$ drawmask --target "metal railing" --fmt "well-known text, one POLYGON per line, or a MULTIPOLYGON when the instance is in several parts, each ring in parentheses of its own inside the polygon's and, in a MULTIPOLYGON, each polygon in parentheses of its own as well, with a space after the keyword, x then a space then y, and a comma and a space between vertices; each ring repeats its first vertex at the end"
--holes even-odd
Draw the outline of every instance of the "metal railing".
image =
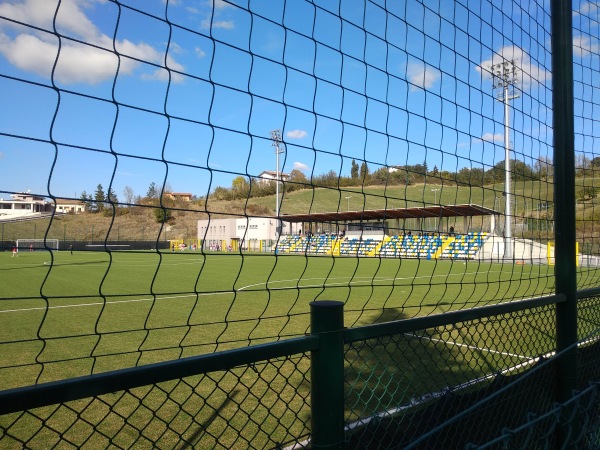
MULTIPOLYGON (((569 443, 596 442, 600 413, 597 360, 600 347, 598 329, 579 343, 581 355, 591 367, 579 380, 578 391, 562 404, 557 404, 553 389, 563 383, 555 369, 568 350, 556 355, 555 310, 565 300, 563 296, 548 297, 350 329, 343 327, 343 303, 326 301, 311 303, 311 335, 294 339, 13 390, 0 393, 0 446, 33 448, 64 443, 97 447, 109 443, 122 448, 145 444, 168 448, 189 444, 201 448, 303 448, 415 448, 424 443, 440 448, 476 448, 503 441, 519 442, 520 449, 533 439, 544 444, 539 448, 550 448, 563 437, 569 443), (560 419, 567 409, 570 418, 560 419), (522 339, 534 335, 545 339, 522 339)), ((600 320, 600 297, 580 299, 581 320, 590 324, 600 320)))

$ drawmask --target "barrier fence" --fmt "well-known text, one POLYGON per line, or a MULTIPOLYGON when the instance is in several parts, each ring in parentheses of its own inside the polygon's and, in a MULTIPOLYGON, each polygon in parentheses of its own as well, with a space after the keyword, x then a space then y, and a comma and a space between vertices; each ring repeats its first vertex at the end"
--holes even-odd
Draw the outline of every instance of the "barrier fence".
POLYGON ((565 404, 556 403, 557 363, 565 354, 555 354, 555 308, 565 298, 549 297, 417 319, 349 329, 343 327, 343 303, 326 301, 312 303, 312 332, 309 336, 256 346, 13 390, 0 392, 0 438, 3 448, 41 448, 68 444, 78 447, 115 447, 154 446, 165 448, 187 445, 203 448, 296 448, 310 445, 314 448, 486 448, 500 443, 526 449, 533 443, 551 449, 563 439, 585 449, 598 446, 600 420, 599 367, 600 332, 593 326, 600 318, 598 296, 579 300, 582 339, 577 343, 581 368, 577 392, 565 404))
POLYGON ((0 159, 13 169, 0 176, 2 210, 81 201, 87 211, 30 221, 0 222, 2 247, 10 251, 17 239, 58 239, 59 250, 40 244, 40 251, 2 252, 0 294, 0 448, 8 448, 319 448, 600 448, 600 274, 598 270, 598 119, 598 3, 551 0, 548 4, 508 2, 408 2, 292 0, 270 3, 250 1, 49 1, 45 7, 24 0, 0 3, 0 87, 3 91, 0 159), (282 240, 282 220, 297 239, 282 240), (24 184, 45 187, 19 192, 24 184), (94 193, 71 194, 97 185, 94 193))

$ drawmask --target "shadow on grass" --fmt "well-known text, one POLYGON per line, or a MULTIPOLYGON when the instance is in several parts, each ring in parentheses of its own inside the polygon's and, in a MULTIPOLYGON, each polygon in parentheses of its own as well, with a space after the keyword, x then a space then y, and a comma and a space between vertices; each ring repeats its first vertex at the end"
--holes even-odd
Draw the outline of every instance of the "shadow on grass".
MULTIPOLYGON (((347 448, 403 448, 466 409, 518 379, 521 375, 507 377, 498 374, 476 384, 471 381, 490 374, 488 366, 472 360, 480 357, 481 351, 454 344, 448 337, 468 327, 473 334, 473 323, 460 323, 440 329, 424 330, 396 335, 389 335, 349 344, 346 355, 346 400, 347 448)), ((486 442, 500 435, 503 429, 518 427, 530 412, 539 413, 548 409, 553 402, 553 379, 554 369, 551 364, 512 388, 467 416, 446 427, 443 432, 434 434, 419 448, 464 448, 468 442, 486 442)), ((406 319, 400 310, 385 310, 374 315, 373 323, 406 319)), ((530 432, 537 439, 538 430, 530 432)))

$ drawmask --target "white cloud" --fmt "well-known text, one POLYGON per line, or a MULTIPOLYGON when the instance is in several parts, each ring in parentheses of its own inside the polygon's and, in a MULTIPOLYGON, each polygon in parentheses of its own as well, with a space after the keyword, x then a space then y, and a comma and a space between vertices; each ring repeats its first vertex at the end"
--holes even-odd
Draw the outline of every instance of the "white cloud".
MULTIPOLYGON (((212 23, 212 28, 232 29, 236 28, 233 21, 221 21, 213 20, 212 23)), ((201 22, 201 28, 205 29, 209 29, 211 26, 211 21, 210 19, 206 19, 201 22)))
POLYGON ((573 38, 573 51, 575 55, 585 57, 591 56, 593 54, 598 54, 600 50, 600 42, 597 38, 592 40, 586 36, 577 36, 573 38))
MULTIPOLYGON (((67 31, 94 43, 98 43, 102 35, 97 28, 88 18, 80 8, 89 6, 93 3, 98 3, 98 0, 62 0, 60 5, 56 19, 56 26, 59 31, 67 31)), ((49 31, 53 31, 54 16, 57 9, 57 2, 46 0, 24 0, 19 3, 4 3, 0 4, 0 15, 11 19, 33 25, 49 31)))
POLYGON ((223 9, 229 7, 231 7, 231 5, 223 0, 209 0, 209 3, 216 9, 223 9))
POLYGON ((491 66, 502 62, 515 60, 516 64, 519 69, 519 81, 523 90, 527 89, 534 83, 544 84, 551 79, 551 73, 532 62, 530 57, 525 51, 518 47, 514 46, 504 46, 499 51, 494 53, 492 57, 482 62, 476 68, 477 71, 483 74, 486 78, 491 79, 491 66))
MULTIPOLYGON (((105 3, 104 0, 61 0, 55 27, 61 32, 93 45, 89 45, 62 39, 59 55, 58 40, 55 36, 40 32, 30 31, 13 36, 0 32, 0 51, 9 62, 20 69, 49 78, 58 54, 57 66, 54 75, 56 80, 65 84, 76 83, 97 84, 115 76, 119 60, 113 49, 113 42, 112 38, 102 33, 84 13, 83 8, 88 7, 95 3, 105 3)), ((53 20, 57 3, 46 0, 25 0, 19 3, 0 3, 0 16, 27 23, 53 32, 53 20)), ((125 39, 114 43, 117 50, 121 55, 119 73, 131 75, 140 64, 134 58, 160 65, 164 64, 164 53, 143 42, 137 44, 125 39)), ((142 77, 146 79, 166 79, 166 69, 158 69, 153 75, 142 77)), ((167 66, 174 70, 182 71, 183 67, 168 55, 167 66)), ((172 81, 181 81, 181 75, 174 75, 172 81)))
POLYGON ((286 132, 286 136, 291 139, 301 139, 307 136, 307 132, 303 130, 291 130, 286 132))
POLYGON ((585 2, 580 5, 580 7, 578 11, 574 11, 573 15, 578 15, 593 16, 593 18, 597 18, 598 15, 600 11, 600 7, 598 5, 590 3, 591 2, 585 2))
POLYGON ((477 141, 498 142, 503 142, 504 140, 504 134, 500 133, 493 134, 491 133, 486 133, 481 136, 481 138, 475 138, 472 140, 477 141))
POLYGON ((194 50, 196 54, 197 57, 202 58, 206 56, 206 54, 204 50, 203 50, 199 47, 195 47, 194 50))
POLYGON ((413 91, 419 88, 426 89, 430 88, 440 77, 440 71, 422 62, 409 62, 406 69, 408 80, 412 83, 410 90, 413 91))
POLYGON ((307 171, 309 168, 306 164, 299 162, 294 162, 294 169, 297 170, 303 171, 307 171))

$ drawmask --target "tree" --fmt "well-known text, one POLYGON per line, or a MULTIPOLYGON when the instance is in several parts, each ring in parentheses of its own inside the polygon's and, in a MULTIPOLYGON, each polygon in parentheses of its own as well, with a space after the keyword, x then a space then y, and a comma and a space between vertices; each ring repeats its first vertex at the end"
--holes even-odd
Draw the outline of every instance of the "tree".
POLYGON ((363 179, 363 184, 368 179, 369 175, 369 170, 368 166, 366 162, 363 162, 360 167, 360 177, 362 181, 363 179))
POLYGON ((101 212, 104 208, 104 202, 106 201, 106 197, 103 188, 101 184, 98 184, 94 196, 94 210, 97 212, 101 212))
POLYGON ((308 180, 304 173, 297 169, 295 169, 291 171, 290 176, 290 181, 292 181, 296 183, 307 184, 308 180))
POLYGON ((511 169, 512 179, 515 181, 528 181, 535 180, 539 179, 538 174, 528 165, 524 162, 519 160, 511 160, 511 169))
POLYGON ((461 185, 472 186, 476 186, 480 187, 484 185, 484 173, 483 169, 479 168, 473 168, 471 169, 467 167, 460 169, 456 176, 456 181, 461 185))
POLYGON ((212 196, 214 199, 219 200, 231 200, 231 192, 226 188, 219 186, 217 186, 213 191, 212 196))
POLYGON ((152 182, 149 186, 146 196, 146 197, 151 198, 157 198, 158 196, 158 191, 154 182, 152 182))
POLYGON ((339 178, 337 173, 333 170, 331 170, 325 174, 318 176, 313 178, 313 185, 323 187, 338 187, 338 182, 339 178))
MULTIPOLYGON (((530 181, 539 179, 537 173, 535 173, 531 167, 522 161, 513 159, 510 160, 511 180, 514 181, 530 181)), ((486 179, 496 183, 503 182, 505 179, 505 162, 502 160, 495 164, 491 169, 486 172, 486 179)))
POLYGON ((370 178, 374 184, 380 185, 384 185, 391 184, 389 182, 391 178, 388 167, 380 167, 382 168, 378 169, 372 173, 370 178))
MULTIPOLYGON (((546 156, 541 156, 537 158, 534 164, 534 169, 537 174, 539 179, 548 180, 548 178, 553 177, 553 164, 551 159, 546 156)), ((593 159, 592 164, 593 166, 593 159)))
POLYGON ((597 197, 598 193, 600 192, 600 188, 591 185, 587 186, 584 186, 577 189, 576 194, 576 199, 580 201, 591 200, 592 200, 597 197))
POLYGON ((118 199, 116 194, 112 188, 113 187, 110 187, 106 197, 107 202, 118 203, 118 199))
POLYGON ((129 186, 125 186, 123 193, 125 200, 126 203, 130 205, 133 204, 135 195, 133 189, 129 186))
POLYGON ((285 184, 286 191, 292 191, 306 188, 309 182, 306 176, 298 169, 295 169, 290 172, 289 182, 285 184))
POLYGON ((351 163, 351 178, 354 179, 358 179, 359 173, 359 166, 354 159, 353 159, 351 163))
POLYGON ((577 177, 578 176, 585 176, 591 167, 591 162, 589 158, 588 158, 583 154, 578 154, 576 157, 576 163, 575 161, 577 177))
POLYGON ((157 223, 165 223, 171 221, 173 217, 172 218, 172 213, 170 209, 162 208, 156 208, 155 207, 154 212, 155 219, 157 223))
POLYGON ((80 197, 80 201, 84 203, 84 207, 85 211, 90 211, 93 207, 92 196, 89 194, 84 190, 81 194, 80 197))
POLYGON ((232 180, 232 195, 233 199, 240 198, 248 198, 249 194, 250 186, 248 182, 244 176, 238 176, 232 180))

